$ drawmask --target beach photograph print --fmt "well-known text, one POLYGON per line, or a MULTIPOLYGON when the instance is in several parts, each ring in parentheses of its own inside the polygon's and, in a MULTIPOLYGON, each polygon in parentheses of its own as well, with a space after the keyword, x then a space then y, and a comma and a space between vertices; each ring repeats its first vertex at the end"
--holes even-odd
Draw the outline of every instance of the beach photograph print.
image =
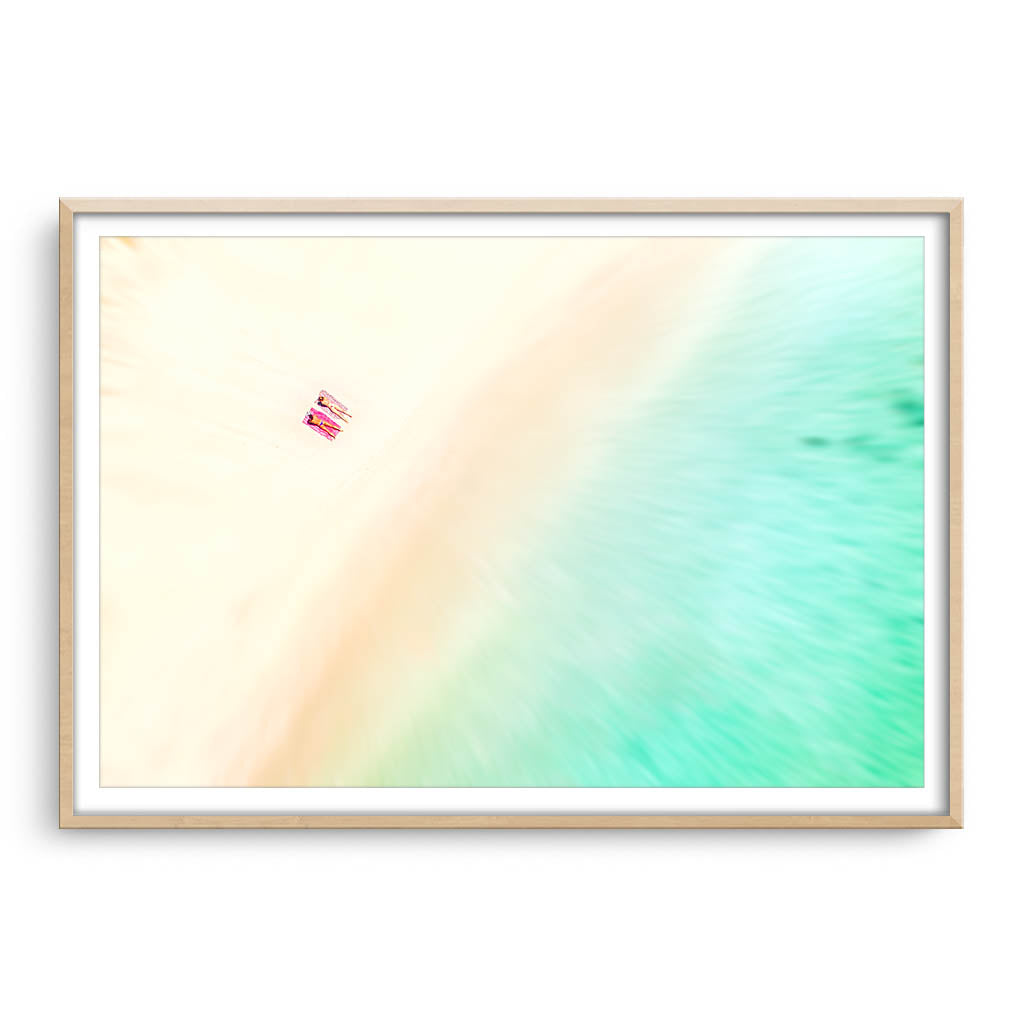
POLYGON ((100 785, 111 787, 922 787, 924 779, 924 245, 922 237, 102 237, 100 247, 100 785))

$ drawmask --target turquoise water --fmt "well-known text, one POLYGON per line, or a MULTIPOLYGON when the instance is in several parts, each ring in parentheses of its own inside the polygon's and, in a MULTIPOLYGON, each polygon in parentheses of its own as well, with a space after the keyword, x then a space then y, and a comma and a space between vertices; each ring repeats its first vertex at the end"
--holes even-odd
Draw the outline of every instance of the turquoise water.
POLYGON ((793 239, 767 244, 720 307, 695 359, 664 380, 657 394, 594 436, 601 456, 556 502, 531 512, 532 547, 513 563, 503 558, 492 567, 502 610, 494 625, 433 685, 439 698, 379 760, 364 784, 442 786, 919 786, 923 784, 923 247, 920 239, 793 239))

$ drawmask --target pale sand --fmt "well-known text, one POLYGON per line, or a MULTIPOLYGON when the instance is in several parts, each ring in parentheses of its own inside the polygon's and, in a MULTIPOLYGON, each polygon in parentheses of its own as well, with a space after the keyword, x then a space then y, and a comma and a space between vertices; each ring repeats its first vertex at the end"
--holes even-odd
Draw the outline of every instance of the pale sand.
POLYGON ((479 618, 495 611, 474 605, 487 560, 522 529, 533 505, 587 458, 598 458, 591 425, 638 396, 665 363, 685 356, 678 325, 692 312, 694 337, 713 270, 728 265, 730 242, 679 239, 107 239, 102 246, 101 774, 104 785, 300 785, 342 783, 358 776, 428 699, 421 670, 465 643, 479 618), (321 386, 350 406, 354 420, 334 443, 300 423, 321 386))

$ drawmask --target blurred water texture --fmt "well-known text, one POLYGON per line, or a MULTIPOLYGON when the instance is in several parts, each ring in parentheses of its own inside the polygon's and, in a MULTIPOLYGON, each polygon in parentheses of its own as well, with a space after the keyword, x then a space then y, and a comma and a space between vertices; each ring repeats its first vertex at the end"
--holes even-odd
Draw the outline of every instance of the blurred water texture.
POLYGON ((788 239, 765 249, 720 310, 697 356, 603 436, 599 469, 574 482, 556 517, 536 523, 537 543, 516 565, 501 569, 501 617, 471 649, 444 669, 435 703, 378 762, 361 784, 419 786, 909 787, 923 785, 923 245, 908 238, 788 239))

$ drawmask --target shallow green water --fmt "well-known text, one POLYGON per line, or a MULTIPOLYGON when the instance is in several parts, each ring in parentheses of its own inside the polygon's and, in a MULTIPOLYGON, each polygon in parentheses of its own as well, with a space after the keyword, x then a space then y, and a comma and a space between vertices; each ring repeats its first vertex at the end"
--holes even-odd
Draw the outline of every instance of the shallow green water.
POLYGON ((762 247, 720 308, 695 360, 664 381, 659 394, 600 432, 601 457, 558 501, 532 512, 529 549, 489 566, 500 613, 472 649, 453 661, 429 687, 438 697, 360 783, 372 785, 489 786, 920 786, 923 774, 923 246, 915 239, 793 239, 762 247))

